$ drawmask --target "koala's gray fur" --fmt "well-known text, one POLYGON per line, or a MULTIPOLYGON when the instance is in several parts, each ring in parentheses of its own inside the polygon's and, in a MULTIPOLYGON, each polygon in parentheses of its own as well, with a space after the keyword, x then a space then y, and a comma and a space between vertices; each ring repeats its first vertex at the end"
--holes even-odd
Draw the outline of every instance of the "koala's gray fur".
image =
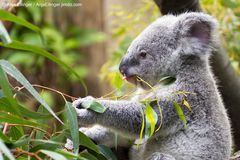
MULTIPOLYGON (((87 126, 96 125, 91 128, 82 128, 81 130, 99 143, 114 146, 114 132, 116 132, 122 137, 118 145, 130 145, 130 142, 124 139, 135 140, 139 138, 142 122, 142 115, 141 110, 146 107, 139 101, 146 99, 159 99, 159 103, 162 109, 163 116, 161 129, 137 149, 132 149, 131 159, 166 160, 227 160, 230 158, 232 142, 230 125, 227 114, 220 96, 208 62, 209 57, 213 50, 218 44, 216 31, 217 25, 216 21, 211 16, 201 13, 186 13, 179 16, 168 15, 158 19, 149 26, 133 41, 126 54, 123 58, 120 65, 120 70, 127 80, 135 84, 138 88, 142 88, 143 92, 150 89, 146 84, 137 80, 136 75, 156 88, 149 93, 137 96, 131 100, 95 100, 107 108, 106 112, 99 114, 90 110, 82 109, 77 109, 78 118, 80 126, 87 126), (180 104, 184 112, 187 124, 185 129, 173 106, 173 101, 180 104), (192 107, 192 112, 182 105, 183 99, 183 95, 173 94, 177 91, 187 91, 193 93, 188 95, 186 99, 192 107), (175 82, 166 86, 162 86, 158 83, 161 78, 166 76, 171 76, 176 78, 175 82)), ((88 101, 93 98, 81 98, 74 102, 75 107, 79 106, 83 101, 88 101)), ((150 104, 159 114, 157 101, 150 104)), ((160 116, 159 119, 156 126, 160 124, 160 116)))

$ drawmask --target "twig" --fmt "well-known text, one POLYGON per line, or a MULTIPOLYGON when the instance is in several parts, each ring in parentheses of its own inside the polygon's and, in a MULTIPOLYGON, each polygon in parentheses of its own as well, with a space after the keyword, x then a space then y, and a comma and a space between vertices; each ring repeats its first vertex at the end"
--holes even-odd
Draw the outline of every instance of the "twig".
POLYGON ((23 154, 25 154, 31 157, 33 157, 38 160, 42 160, 42 158, 37 155, 37 154, 23 150, 19 148, 16 149, 11 151, 14 153, 15 153, 19 154, 17 155, 18 157, 22 155, 23 154))
POLYGON ((3 134, 6 134, 7 130, 9 126, 9 125, 10 124, 6 123, 5 122, 3 130, 3 134))
MULTIPOLYGON (((62 96, 69 98, 71 98, 72 101, 77 99, 78 98, 69 95, 61 92, 55 89, 51 88, 36 84, 32 84, 33 87, 41 88, 47 90, 60 94, 62 96)), ((17 89, 19 91, 23 90, 21 89, 25 89, 25 87, 24 86, 20 87, 19 88, 18 86, 13 89, 17 89)))

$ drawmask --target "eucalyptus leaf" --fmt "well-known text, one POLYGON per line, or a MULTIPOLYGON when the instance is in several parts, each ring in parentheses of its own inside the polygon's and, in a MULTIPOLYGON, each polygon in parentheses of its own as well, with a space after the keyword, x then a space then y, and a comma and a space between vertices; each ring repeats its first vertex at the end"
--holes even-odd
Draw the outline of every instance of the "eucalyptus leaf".
POLYGON ((98 147, 91 139, 81 132, 79 132, 79 138, 80 142, 79 140, 80 145, 84 146, 96 152, 96 153, 100 153, 100 151, 98 147))
POLYGON ((27 28, 36 32, 40 33, 41 29, 36 26, 30 23, 25 20, 18 17, 7 11, 0 9, 0 20, 10 21, 23 26, 27 27, 27 28))
POLYGON ((182 122, 183 122, 184 126, 185 128, 186 126, 186 124, 187 122, 184 115, 183 111, 177 102, 173 102, 173 104, 177 114, 182 122))
MULTIPOLYGON (((144 112, 145 111, 141 110, 142 118, 142 123, 141 128, 140 135, 139 138, 141 142, 143 138, 143 134, 145 127, 145 119, 144 112)), ((139 144, 138 143, 138 145, 139 145, 139 144)))
POLYGON ((157 114, 152 108, 149 104, 150 103, 146 103, 146 123, 145 136, 150 137, 152 136, 155 130, 155 126, 158 120, 158 118, 157 114))
POLYGON ((60 153, 60 154, 65 156, 66 158, 70 159, 75 158, 79 158, 79 156, 71 152, 61 149, 57 149, 56 151, 55 149, 55 152, 60 153))
POLYGON ((57 116, 50 107, 43 99, 38 93, 31 85, 23 75, 18 71, 16 67, 4 60, 0 60, 0 65, 5 72, 7 73, 23 85, 35 99, 39 102, 54 116, 59 122, 63 124, 63 123, 57 116))
POLYGON ((6 143, 12 143, 9 139, 4 133, 3 135, 3 133, 0 129, 0 139, 6 143))
POLYGON ((12 124, 16 124, 26 126, 37 128, 41 127, 39 126, 43 127, 47 127, 46 126, 45 124, 39 124, 35 122, 28 120, 22 118, 17 116, 6 113, 7 112, 0 111, 0 122, 3 122, 12 124))
MULTIPOLYGON (((79 143, 80 145, 88 148, 94 151, 95 152, 100 154, 100 151, 98 146, 88 137, 83 133, 79 131, 79 143)), ((68 129, 66 132, 66 135, 69 139, 70 137, 70 132, 68 129)))
POLYGON ((24 147, 22 146, 29 145, 31 138, 32 137, 29 137, 26 135, 20 138, 20 139, 13 143, 12 147, 10 148, 24 147))
POLYGON ((19 127, 15 126, 12 126, 9 131, 8 134, 8 135, 11 139, 16 141, 20 139, 20 138, 24 136, 23 132, 20 131, 19 127))
POLYGON ((117 160, 117 158, 111 150, 111 149, 103 145, 98 145, 101 153, 107 160, 117 160))
POLYGON ((52 54, 46 51, 46 50, 35 45, 25 44, 21 42, 17 41, 13 41, 12 43, 8 44, 4 44, 0 42, 0 46, 8 48, 17 50, 30 52, 30 53, 39 55, 49 59, 50 60, 65 68, 71 73, 77 77, 80 82, 83 86, 85 90, 85 91, 87 95, 87 88, 85 84, 81 78, 72 68, 52 54))
POLYGON ((90 109, 98 113, 104 113, 106 110, 108 108, 102 105, 96 101, 94 100, 90 100, 92 101, 88 101, 82 102, 81 106, 87 109, 90 109))
POLYGON ((10 87, 8 79, 4 71, 0 65, 0 87, 1 87, 3 92, 6 97, 13 97, 13 94, 10 87))
POLYGON ((0 138, 0 152, 4 152, 2 153, 6 155, 5 156, 11 160, 15 160, 15 159, 11 152, 10 151, 2 141, 0 138))
POLYGON ((47 143, 41 143, 43 144, 39 144, 30 149, 30 152, 36 152, 40 150, 55 150, 61 146, 59 144, 47 143))
POLYGON ((98 160, 96 157, 86 151, 82 152, 80 154, 80 160, 98 160))
POLYGON ((79 149, 79 132, 78 130, 79 126, 78 128, 77 114, 75 109, 72 105, 72 103, 68 102, 67 101, 65 105, 67 112, 66 111, 67 117, 68 126, 70 131, 71 137, 71 141, 72 139, 74 149, 74 153, 78 153, 79 149))
POLYGON ((183 101, 183 103, 188 109, 188 110, 192 112, 192 110, 189 104, 186 100, 185 98, 183 101))
MULTIPOLYGON (((3 97, 4 98, 0 98, 0 104, 2 111, 11 112, 9 113, 15 114, 19 116, 35 119, 46 119, 52 117, 52 115, 50 114, 44 114, 39 112, 35 112, 31 111, 17 103, 16 99, 3 97), (19 110, 15 111, 16 107, 19 110)), ((42 124, 44 124, 43 122, 42 124)))
POLYGON ((0 20, 0 39, 1 39, 3 43, 11 43, 12 41, 9 35, 2 22, 0 20))
POLYGON ((55 160, 67 160, 66 157, 65 157, 62 155, 54 151, 45 150, 41 150, 39 151, 45 154, 55 160))

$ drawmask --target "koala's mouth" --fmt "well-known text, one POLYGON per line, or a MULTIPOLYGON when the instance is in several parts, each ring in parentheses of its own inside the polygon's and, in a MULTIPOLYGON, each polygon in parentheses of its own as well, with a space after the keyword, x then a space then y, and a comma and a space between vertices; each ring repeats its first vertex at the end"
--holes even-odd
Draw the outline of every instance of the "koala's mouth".
POLYGON ((138 77, 137 75, 133 75, 127 76, 124 74, 122 79, 127 81, 133 84, 137 85, 138 80, 137 76, 138 77))
POLYGON ((140 85, 138 86, 143 86, 144 85, 141 78, 137 75, 131 75, 129 76, 123 75, 123 78, 121 79, 128 81, 128 82, 133 84, 137 86, 140 85))

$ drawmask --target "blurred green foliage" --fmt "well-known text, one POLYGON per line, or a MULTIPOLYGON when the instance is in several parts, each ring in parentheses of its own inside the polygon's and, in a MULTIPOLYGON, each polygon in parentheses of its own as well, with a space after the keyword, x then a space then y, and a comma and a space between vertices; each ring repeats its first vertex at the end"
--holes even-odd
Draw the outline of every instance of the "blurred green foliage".
POLYGON ((124 54, 125 54, 128 47, 132 41, 146 26, 159 17, 159 11, 157 7, 153 1, 146 0, 138 1, 137 7, 129 8, 125 6, 115 5, 111 6, 111 22, 113 27, 111 33, 113 41, 112 46, 114 46, 110 51, 112 55, 108 62, 104 64, 101 70, 101 75, 102 79, 107 79, 113 88, 117 88, 116 95, 120 96, 129 91, 133 89, 133 86, 124 83, 118 70, 118 66, 121 59, 124 54))
MULTIPOLYGON (((125 53, 132 40, 147 26, 153 21, 157 19, 160 15, 159 11, 153 1, 145 0, 140 0, 136 8, 129 8, 125 6, 117 5, 112 6, 111 10, 112 14, 111 16, 113 20, 112 24, 113 28, 111 33, 112 37, 114 46, 111 51, 111 57, 107 63, 102 67, 102 78, 107 78, 113 88, 120 89, 115 93, 118 95, 122 95, 126 91, 129 86, 123 85, 124 83, 118 70, 118 65, 122 57, 125 53)), ((201 5, 203 10, 217 18, 220 24, 219 30, 223 37, 222 42, 230 58, 232 64, 236 71, 236 72, 240 73, 240 8, 240 1, 236 0, 201 0, 201 5)))
POLYGON ((232 66, 235 68, 236 72, 240 73, 240 1, 236 0, 203 0, 201 1, 204 11, 212 15, 218 19, 220 27, 219 30, 222 35, 222 41, 231 61, 232 66))
MULTIPOLYGON (((34 83, 45 85, 50 87, 54 87, 58 86, 58 90, 64 90, 69 92, 71 86, 74 82, 79 83, 79 78, 83 79, 83 78, 87 76, 89 72, 87 67, 80 62, 83 62, 85 58, 80 49, 105 40, 106 36, 105 34, 92 29, 88 29, 80 28, 77 26, 72 26, 70 25, 60 29, 60 27, 56 25, 54 20, 48 20, 48 15, 49 7, 38 7, 34 5, 30 5, 32 6, 18 8, 17 16, 34 24, 40 28, 40 34, 27 29, 21 25, 13 25, 10 30, 10 37, 14 40, 27 44, 33 45, 44 49, 55 56, 67 65, 78 74, 78 78, 73 74, 68 73, 65 68, 58 67, 53 63, 44 57, 34 54, 26 54, 27 52, 23 50, 11 50, 6 48, 1 50, 0 58, 6 59, 13 64, 17 65, 24 74, 25 75, 30 78, 31 82, 34 83), (66 80, 68 82, 66 85, 66 80)), ((46 3, 46 1, 40 0, 24 0, 23 2, 24 4, 31 3, 31 4, 42 3, 40 4, 46 3)), ((48 2, 59 3, 72 3, 76 2, 75 0, 55 1, 48 1, 48 2)), ((56 101, 56 97, 49 92, 45 91, 50 97, 46 99, 53 98, 55 99, 54 104, 60 105, 56 101)))
MULTIPOLYGON (((38 156, 43 159, 50 157, 53 159, 102 159, 115 158, 109 149, 100 145, 96 145, 87 137, 76 129, 78 126, 75 112, 72 108, 70 103, 63 98, 65 107, 62 105, 57 113, 52 112, 52 108, 46 106, 55 106, 54 95, 48 91, 43 91, 39 94, 20 76, 21 74, 16 70, 7 71, 6 68, 11 67, 11 64, 1 61, 0 74, 0 103, 1 107, 0 120, 0 158, 17 159, 27 159, 32 156, 38 156), (11 89, 17 85, 14 83, 9 84, 6 72, 10 75, 26 88, 33 97, 31 98, 20 90, 11 89), (65 138, 69 138, 74 139, 74 149, 69 151, 64 149, 65 138), (57 127, 58 123, 53 122, 53 116, 58 117, 65 123, 61 127, 57 127), (80 157, 77 153, 79 144, 88 149, 80 153, 80 157), (32 99, 39 102, 37 105, 32 103, 32 99), (19 95, 23 95, 23 98, 18 98, 19 95), (5 68, 1 65, 5 64, 5 68)), ((19 67, 29 79, 40 78, 29 76, 41 74, 46 77, 43 81, 47 82, 53 79, 55 83, 59 86, 68 80, 68 83, 75 82, 79 79, 71 75, 66 76, 68 70, 54 65, 54 59, 64 63, 80 75, 80 79, 84 77, 88 74, 88 69, 78 61, 85 58, 79 51, 80 48, 102 41, 106 39, 106 35, 93 30, 77 28, 73 26, 60 31, 56 25, 45 20, 45 9, 37 7, 19 8, 18 16, 40 27, 40 33, 32 31, 21 25, 14 25, 11 29, 10 36, 12 40, 16 40, 22 44, 29 44, 34 45, 36 49, 44 54, 28 54, 22 49, 11 50, 5 47, 1 49, 0 59, 5 59, 19 67), (51 61, 42 55, 51 52, 55 56, 51 61), (51 72, 51 74, 46 73, 51 72)), ((102 67, 101 76, 109 81, 112 87, 117 88, 116 96, 120 96, 129 91, 130 86, 125 85, 118 70, 118 64, 131 42, 143 29, 160 16, 158 9, 152 1, 146 0, 140 0, 135 8, 127 8, 123 6, 116 5, 111 8, 111 17, 113 28, 111 35, 113 40, 111 49, 112 55, 108 62, 102 67)), ((220 26, 219 30, 223 36, 223 42, 232 63, 236 71, 240 73, 240 3, 236 0, 202 0, 201 3, 204 11, 214 16, 219 20, 220 26)), ((149 119, 154 123, 152 110, 149 110, 149 119)), ((27 0, 23 2, 44 2, 41 0, 27 0)), ((60 2, 67 3, 74 2, 74 0, 63 0, 60 2)), ((149 127, 151 136, 155 126, 149 127)), ((180 111, 179 107, 175 105, 176 110, 180 111)), ((13 42, 13 46, 19 44, 13 42)), ((61 1, 51 1, 58 3, 61 1)), ((100 108, 96 104, 95 108, 100 108)))
MULTIPOLYGON (((86 75, 86 71, 82 70, 83 66, 77 64, 79 57, 78 48, 105 40, 105 35, 96 31, 76 28, 69 28, 66 35, 56 29, 53 25, 38 21, 42 19, 43 13, 39 13, 39 17, 35 19, 40 29, 25 20, 33 21, 34 18, 25 12, 30 12, 33 16, 35 11, 26 9, 19 10, 19 16, 17 17, 5 11, 0 10, 0 19, 4 19, 13 22, 14 26, 11 31, 10 38, 1 22, 0 25, 0 47, 1 45, 0 75, 0 159, 12 160, 39 159, 37 160, 48 159, 60 160, 75 159, 83 160, 94 159, 102 160, 111 159, 115 160, 116 158, 109 148, 102 145, 97 145, 85 135, 78 131, 78 122, 75 108, 65 98, 60 92, 53 90, 56 93, 60 94, 65 104, 65 107, 58 108, 59 112, 55 113, 49 105, 55 105, 53 96, 50 92, 46 91, 38 93, 18 69, 8 61, 13 63, 26 72, 29 77, 33 74, 38 74, 39 70, 46 68, 48 72, 53 69, 58 69, 58 75, 65 83, 66 79, 66 74, 74 73, 77 78, 70 78, 68 82, 78 80, 86 75), (67 137, 73 140, 73 148, 68 150, 64 146, 67 137), (48 66, 49 62, 58 64, 58 68, 51 68, 48 66), (80 146, 86 147, 83 151, 79 151, 80 146), (13 82, 12 79, 15 79, 21 86, 13 82), (22 91, 23 89, 27 90, 28 94, 22 91), (37 104, 29 103, 35 100, 37 104), (9 83, 8 77, 12 78, 9 83), (59 124, 54 118, 58 120, 59 124)), ((100 105, 91 104, 91 110, 99 112, 104 112, 100 105)), ((44 73, 46 85, 50 78, 55 78, 53 75, 47 76, 47 73, 44 73)))

